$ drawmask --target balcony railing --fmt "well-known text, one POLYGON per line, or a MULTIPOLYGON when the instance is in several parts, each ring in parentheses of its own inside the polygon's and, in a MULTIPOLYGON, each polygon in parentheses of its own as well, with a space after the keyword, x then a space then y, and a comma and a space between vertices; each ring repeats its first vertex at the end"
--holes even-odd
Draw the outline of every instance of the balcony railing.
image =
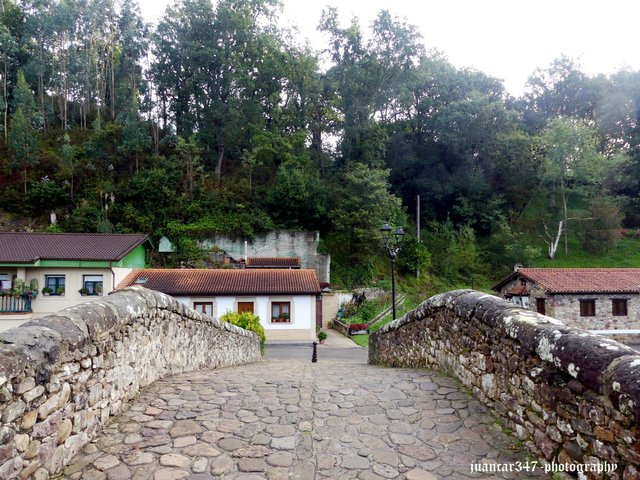
POLYGON ((33 298, 27 294, 17 296, 9 295, 0 295, 0 313, 28 313, 32 312, 31 302, 33 298))

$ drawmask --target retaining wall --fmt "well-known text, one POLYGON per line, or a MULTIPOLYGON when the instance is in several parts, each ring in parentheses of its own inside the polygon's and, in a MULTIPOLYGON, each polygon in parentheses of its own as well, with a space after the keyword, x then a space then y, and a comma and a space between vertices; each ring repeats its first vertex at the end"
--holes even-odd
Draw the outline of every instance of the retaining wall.
POLYGON ((0 333, 0 479, 23 478, 45 479, 61 471, 64 465, 89 442, 111 416, 116 414, 145 386, 160 378, 183 372, 255 362, 261 360, 260 341, 255 334, 203 315, 164 294, 139 287, 131 287, 99 300, 68 308, 53 315, 32 320, 16 328, 0 333))
POLYGON ((588 478, 640 479, 640 353, 619 343, 561 323, 557 320, 520 308, 494 296, 468 290, 461 290, 434 296, 403 317, 383 327, 369 338, 369 363, 401 367, 421 367, 439 369, 455 377, 503 419, 505 425, 539 458, 576 470, 588 465, 616 464, 617 468, 609 474, 582 473, 588 478))

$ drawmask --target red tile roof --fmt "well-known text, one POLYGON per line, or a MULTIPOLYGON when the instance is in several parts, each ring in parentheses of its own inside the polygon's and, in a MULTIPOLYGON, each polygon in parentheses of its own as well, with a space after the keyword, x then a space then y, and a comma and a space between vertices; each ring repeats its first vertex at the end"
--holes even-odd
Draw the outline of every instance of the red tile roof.
POLYGON ((115 261, 119 261, 139 245, 148 239, 148 235, 140 234, 122 234, 48 233, 0 232, 0 263, 33 263, 40 259, 53 260, 115 261))
POLYGON ((119 284, 118 288, 134 285, 139 285, 171 295, 264 295, 287 294, 320 294, 320 287, 314 270, 300 269, 162 269, 137 269, 132 272, 119 284))
POLYGON ((495 286, 494 290, 499 290, 507 283, 516 278, 521 277, 537 284, 548 292, 557 294, 562 293, 640 293, 640 268, 522 268, 495 286))
POLYGON ((246 264, 246 268, 300 268, 300 257, 248 257, 246 264))

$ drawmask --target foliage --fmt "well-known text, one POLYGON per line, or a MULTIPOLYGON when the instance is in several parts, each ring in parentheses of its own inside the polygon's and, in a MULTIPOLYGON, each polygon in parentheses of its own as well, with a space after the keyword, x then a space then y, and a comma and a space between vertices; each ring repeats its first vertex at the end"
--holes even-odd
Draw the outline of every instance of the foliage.
POLYGON ((431 254, 433 274, 441 277, 454 284, 461 281, 467 281, 476 274, 483 273, 487 267, 482 260, 481 249, 476 240, 475 234, 472 228, 467 226, 455 227, 451 221, 430 224, 427 239, 427 246, 431 254))
POLYGON ((424 243, 418 241, 416 237, 407 235, 403 242, 401 250, 397 260, 397 265, 399 273, 411 274, 415 275, 416 273, 421 271, 424 272, 431 265, 431 255, 424 243))
POLYGON ((256 333, 260 337, 262 351, 264 352, 265 338, 264 329, 260 323, 260 318, 257 316, 249 312, 244 312, 241 314, 234 312, 228 312, 220 317, 220 320, 227 322, 240 327, 246 330, 256 333))
POLYGON ((337 9, 326 9, 319 23, 328 47, 320 55, 279 27, 277 0, 184 0, 169 6, 155 28, 145 24, 135 3, 110 0, 3 2, 0 23, 0 207, 31 218, 9 224, 11 229, 30 228, 84 232, 107 231, 146 233, 155 238, 166 234, 179 248, 169 261, 190 265, 209 265, 198 243, 215 234, 251 237, 273 228, 320 230, 323 250, 332 255, 332 279, 336 284, 350 287, 388 278, 388 264, 377 232, 383 221, 411 230, 419 194, 422 225, 427 225, 424 245, 409 237, 398 259, 399 281, 422 295, 451 286, 485 285, 515 263, 542 264, 540 235, 546 225, 554 240, 558 229, 567 246, 557 265, 569 258, 595 263, 595 252, 604 252, 602 263, 626 244, 615 245, 617 224, 640 227, 640 72, 627 69, 609 75, 588 76, 575 60, 562 56, 532 73, 527 94, 518 99, 506 95, 502 82, 479 71, 455 68, 441 52, 426 52, 419 32, 406 21, 380 11, 368 30, 355 18, 343 23, 337 9), (59 215, 60 224, 45 227, 51 208, 59 215))
MULTIPOLYGON (((390 305, 390 296, 386 296, 375 300, 366 300, 359 305, 354 302, 349 302, 343 305, 343 321, 351 327, 355 325, 363 325, 365 326, 381 312, 390 305)), ((357 329, 364 329, 362 328, 354 327, 357 329)))
POLYGON ((594 254, 601 255, 613 249, 620 237, 620 230, 622 222, 622 214, 616 202, 609 198, 603 197, 599 197, 592 200, 589 218, 579 223, 577 234, 585 251, 594 254))

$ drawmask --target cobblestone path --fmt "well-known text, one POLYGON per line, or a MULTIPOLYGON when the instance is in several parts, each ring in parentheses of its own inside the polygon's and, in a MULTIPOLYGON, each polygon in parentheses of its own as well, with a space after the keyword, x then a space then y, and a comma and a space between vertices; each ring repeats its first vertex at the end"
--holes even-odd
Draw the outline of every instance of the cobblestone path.
POLYGON ((513 447, 514 441, 503 434, 485 408, 466 393, 452 380, 431 371, 383 368, 352 362, 323 361, 315 363, 293 359, 272 359, 253 365, 180 375, 159 381, 147 388, 125 413, 113 419, 100 435, 65 470, 64 478, 75 480, 130 479, 140 480, 217 479, 258 480, 321 479, 352 480, 398 479, 417 480, 484 478, 520 479, 538 477, 537 473, 471 473, 471 464, 495 464, 514 465, 527 459, 513 447))

